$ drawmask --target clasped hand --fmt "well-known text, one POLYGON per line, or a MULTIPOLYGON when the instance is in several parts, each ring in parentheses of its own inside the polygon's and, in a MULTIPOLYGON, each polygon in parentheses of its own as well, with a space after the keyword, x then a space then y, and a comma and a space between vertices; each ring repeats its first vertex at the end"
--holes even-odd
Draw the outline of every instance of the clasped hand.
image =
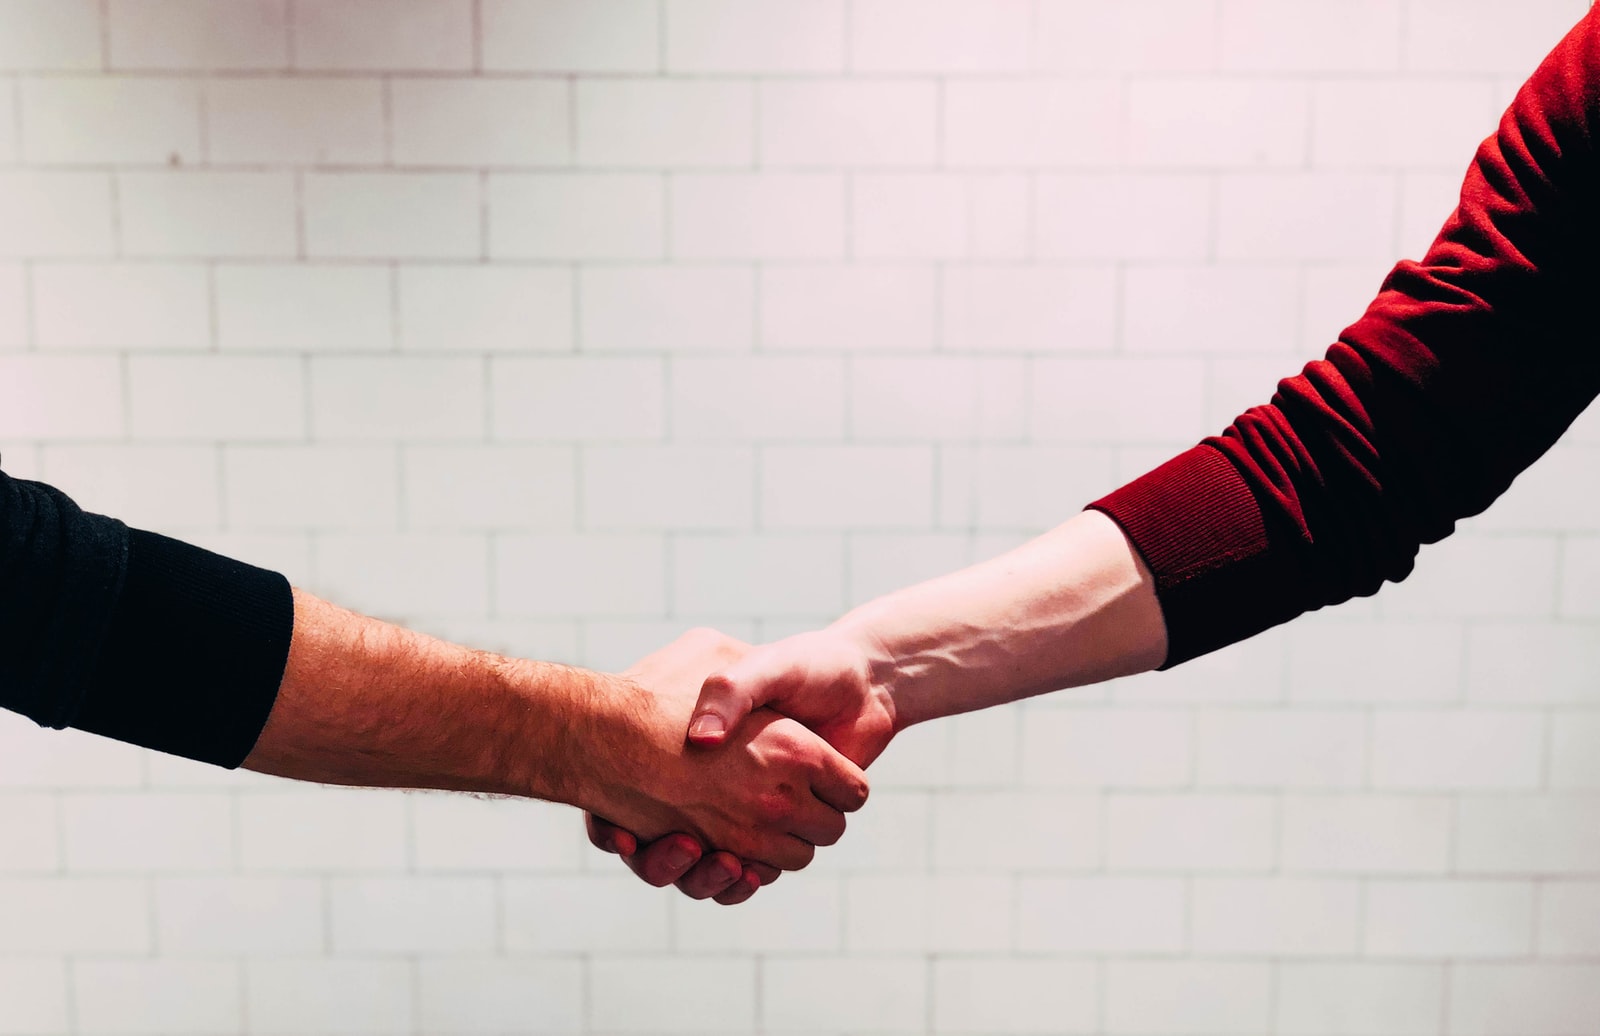
POLYGON ((728 754, 747 754, 761 762, 750 776, 766 827, 742 832, 731 827, 737 817, 726 813, 718 823, 664 833, 642 829, 623 816, 586 814, 589 838, 596 847, 618 854, 639 877, 657 887, 674 884, 688 896, 731 905, 748 899, 760 886, 775 881, 781 871, 799 869, 811 861, 815 846, 833 845, 844 832, 844 814, 864 804, 867 788, 863 769, 883 751, 896 731, 893 703, 885 688, 888 662, 867 643, 830 628, 755 648, 709 630, 696 630, 642 661, 624 675, 679 702, 699 695, 681 715, 690 755, 711 761, 728 754), (770 764, 779 755, 798 769, 786 776, 770 764))

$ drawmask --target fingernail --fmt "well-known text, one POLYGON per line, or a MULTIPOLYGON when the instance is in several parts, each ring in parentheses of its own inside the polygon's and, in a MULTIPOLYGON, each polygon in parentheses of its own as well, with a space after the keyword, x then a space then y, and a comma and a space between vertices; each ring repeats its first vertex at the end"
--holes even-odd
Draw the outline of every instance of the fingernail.
POLYGON ((694 861, 694 854, 685 847, 678 845, 670 848, 665 856, 665 861, 668 866, 674 869, 685 868, 694 861))
POLYGON ((690 728, 690 736, 701 737, 711 737, 722 734, 725 730, 725 726, 721 717, 711 713, 703 713, 695 718, 690 728))

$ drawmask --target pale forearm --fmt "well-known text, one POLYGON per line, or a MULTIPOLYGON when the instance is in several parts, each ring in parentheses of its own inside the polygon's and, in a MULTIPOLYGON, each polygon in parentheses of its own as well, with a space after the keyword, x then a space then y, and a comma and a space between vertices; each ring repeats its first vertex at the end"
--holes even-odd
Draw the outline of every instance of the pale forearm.
POLYGON ((1166 635, 1152 577, 1116 525, 1100 512, 1088 511, 1003 556, 869 602, 839 620, 837 629, 866 643, 894 704, 897 729, 929 719, 983 708, 1058 689, 1082 685, 1156 668, 1166 656, 1166 635))

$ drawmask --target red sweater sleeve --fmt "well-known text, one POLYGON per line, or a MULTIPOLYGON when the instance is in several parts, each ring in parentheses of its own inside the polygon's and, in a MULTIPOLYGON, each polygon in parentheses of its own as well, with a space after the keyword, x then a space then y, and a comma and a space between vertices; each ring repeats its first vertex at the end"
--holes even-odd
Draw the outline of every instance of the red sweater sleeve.
POLYGON ((1593 313, 1600 296, 1600 184, 1592 132, 1600 106, 1600 13, 1597 8, 1568 34, 1520 91, 1496 132, 1475 154, 1457 208, 1424 258, 1396 266, 1365 313, 1321 359, 1281 383, 1269 404, 1250 409, 1223 432, 1091 505, 1116 520, 1153 571, 1168 630, 1167 668, 1317 608, 1373 592, 1409 574, 1419 547, 1450 535, 1458 519, 1481 512, 1550 447, 1600 390, 1600 342, 1593 313))

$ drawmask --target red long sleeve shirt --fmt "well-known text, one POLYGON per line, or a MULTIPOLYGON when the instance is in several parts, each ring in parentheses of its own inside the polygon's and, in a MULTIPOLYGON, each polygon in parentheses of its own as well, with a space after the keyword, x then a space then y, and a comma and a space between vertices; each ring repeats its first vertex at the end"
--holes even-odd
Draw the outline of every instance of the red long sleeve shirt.
POLYGON ((1319 359, 1280 384, 1270 403, 1244 412, 1228 429, 1091 505, 1116 520, 1154 573, 1170 639, 1166 668, 1261 631, 1312 609, 1368 594, 1409 574, 1419 547, 1450 535, 1457 520, 1481 512, 1550 447, 1600 391, 1600 334, 1593 314, 1600 299, 1600 176, 1593 133, 1600 124, 1600 8, 1569 33, 1522 88, 1494 134, 1479 149, 1463 184, 1459 205, 1422 261, 1396 265, 1363 316, 1319 359))

